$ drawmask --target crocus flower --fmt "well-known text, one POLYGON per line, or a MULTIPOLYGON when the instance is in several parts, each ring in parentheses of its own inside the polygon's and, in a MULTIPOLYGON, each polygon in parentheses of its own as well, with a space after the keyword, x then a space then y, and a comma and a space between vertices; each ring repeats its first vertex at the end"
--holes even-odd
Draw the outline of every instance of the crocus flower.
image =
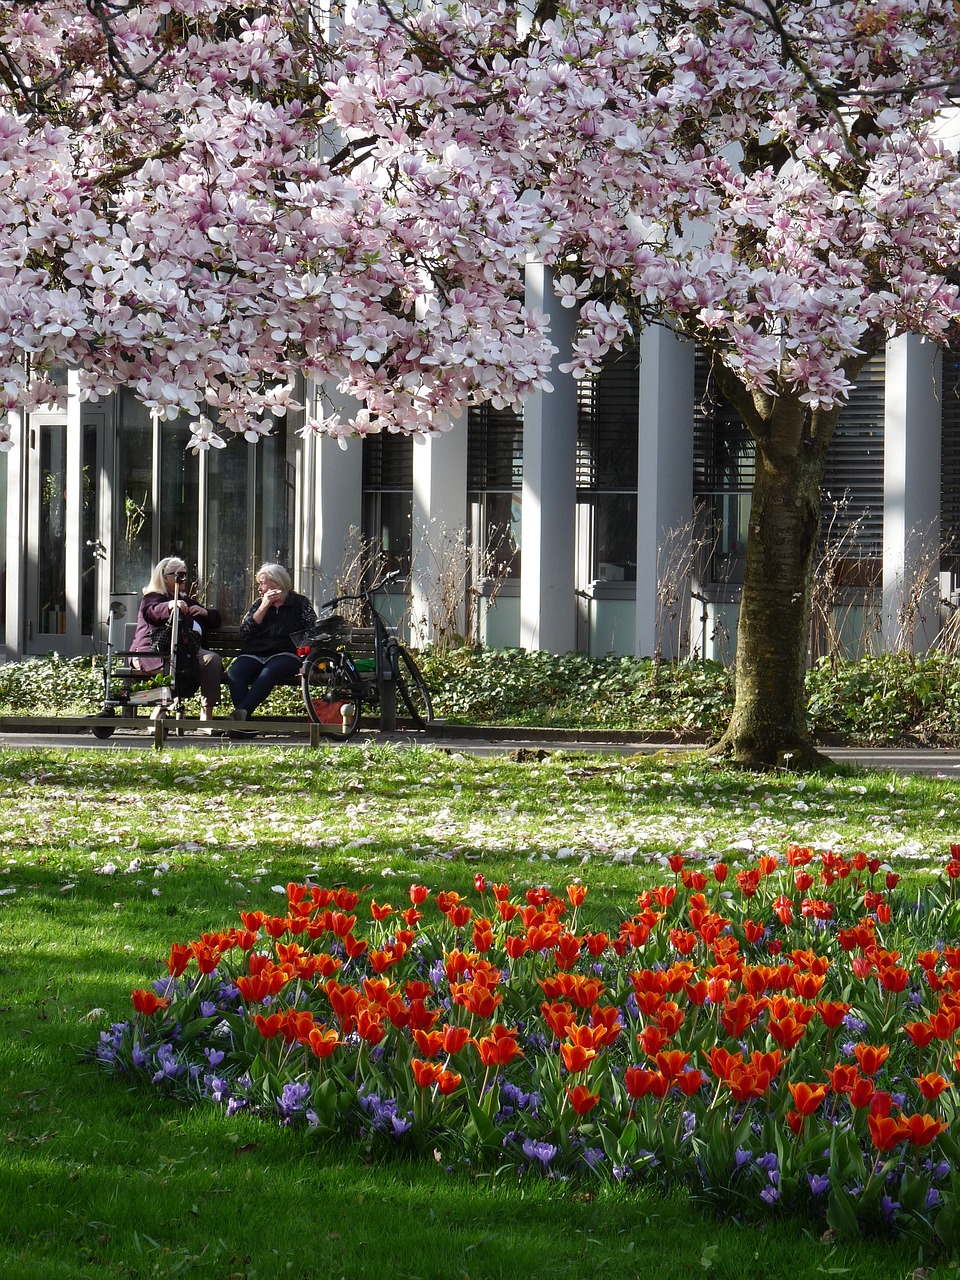
POLYGON ((545 1170, 557 1153, 558 1148, 548 1143, 526 1138, 522 1144, 522 1150, 525 1157, 532 1163, 536 1160, 545 1170))

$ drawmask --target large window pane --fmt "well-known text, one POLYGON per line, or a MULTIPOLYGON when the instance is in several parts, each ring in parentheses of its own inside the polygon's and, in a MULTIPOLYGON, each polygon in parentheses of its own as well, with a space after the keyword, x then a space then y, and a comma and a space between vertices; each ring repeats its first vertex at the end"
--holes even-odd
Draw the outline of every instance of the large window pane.
MULTIPOLYGON (((7 576, 6 539, 0 536, 0 642, 6 642, 6 598, 7 576)), ((7 502, 8 454, 4 451, 0 456, 0 529, 7 530, 7 502)))
POLYGON ((138 593, 149 578, 152 567, 153 475, 153 427, 150 412, 125 389, 119 392, 119 421, 117 429, 113 524, 113 591, 120 593, 138 593))
POLYGON ((96 587, 96 568, 105 553, 102 545, 98 538, 98 529, 97 476, 98 472, 97 427, 90 423, 83 425, 82 450, 82 509, 81 513, 82 533, 82 570, 80 594, 80 631, 84 636, 93 636, 95 627, 96 587))
POLYGON ((251 600, 256 553, 248 538, 248 496, 251 491, 251 469, 253 448, 240 440, 233 440, 227 448, 208 452, 207 515, 207 601, 221 611, 225 624, 238 624, 251 600))
POLYGON ((40 470, 38 567, 37 618, 33 620, 36 631, 41 634, 63 634, 66 630, 66 593, 65 562, 66 429, 62 424, 38 426, 37 431, 40 470))
POLYGON ((256 554, 258 562, 280 563, 293 572, 292 536, 295 499, 295 470, 292 460, 287 458, 288 438, 286 419, 282 419, 272 434, 254 446, 254 461, 257 473, 256 496, 256 554))
POLYGON ((190 433, 187 421, 183 419, 173 422, 163 422, 159 429, 160 457, 159 552, 160 556, 177 555, 187 564, 192 586, 197 567, 199 488, 200 463, 197 456, 187 451, 190 433))

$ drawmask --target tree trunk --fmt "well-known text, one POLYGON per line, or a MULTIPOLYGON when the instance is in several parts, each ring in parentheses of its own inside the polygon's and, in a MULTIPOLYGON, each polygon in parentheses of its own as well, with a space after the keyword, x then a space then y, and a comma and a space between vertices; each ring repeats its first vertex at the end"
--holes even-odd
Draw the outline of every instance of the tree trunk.
POLYGON ((735 703, 729 727, 711 753, 729 758, 742 767, 815 769, 827 762, 813 747, 807 728, 804 680, 807 667, 812 585, 820 529, 821 491, 827 447, 840 411, 814 411, 788 393, 766 403, 762 419, 756 412, 760 405, 739 399, 738 406, 757 443, 756 465, 737 638, 735 703))

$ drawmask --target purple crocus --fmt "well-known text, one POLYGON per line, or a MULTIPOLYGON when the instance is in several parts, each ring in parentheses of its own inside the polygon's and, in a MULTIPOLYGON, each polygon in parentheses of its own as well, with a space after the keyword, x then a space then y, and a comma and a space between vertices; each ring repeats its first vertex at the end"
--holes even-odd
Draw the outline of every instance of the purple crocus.
POLYGON ((527 1138, 522 1142, 522 1150, 525 1157, 532 1163, 538 1161, 543 1169, 547 1169, 549 1165, 557 1153, 558 1148, 549 1143, 527 1138))

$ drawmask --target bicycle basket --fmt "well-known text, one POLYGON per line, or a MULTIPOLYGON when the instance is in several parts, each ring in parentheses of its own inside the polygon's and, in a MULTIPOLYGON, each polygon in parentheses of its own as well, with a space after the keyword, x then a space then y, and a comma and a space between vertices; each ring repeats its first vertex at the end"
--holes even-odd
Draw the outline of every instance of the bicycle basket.
POLYGON ((292 635, 291 639, 296 649, 316 645, 335 645, 349 642, 351 630, 350 626, 342 616, 335 614, 319 619, 313 628, 292 635))

